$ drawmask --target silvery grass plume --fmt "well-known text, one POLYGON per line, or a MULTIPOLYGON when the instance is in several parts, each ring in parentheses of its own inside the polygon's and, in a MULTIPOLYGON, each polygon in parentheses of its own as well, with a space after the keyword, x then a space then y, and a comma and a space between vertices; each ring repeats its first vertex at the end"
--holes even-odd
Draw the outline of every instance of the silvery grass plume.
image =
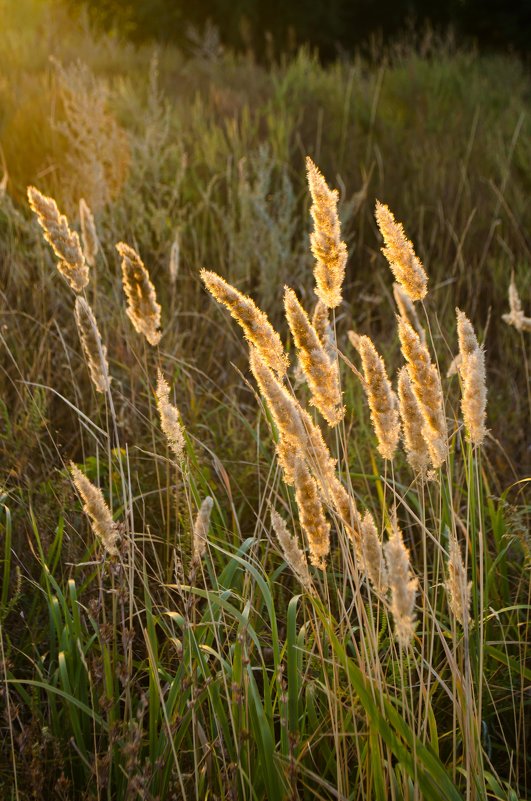
POLYGON ((469 441, 475 445, 480 446, 483 442, 487 433, 486 424, 486 411, 487 395, 485 371, 485 358, 483 348, 479 346, 472 324, 465 314, 460 310, 456 308, 459 349, 461 360, 458 368, 462 383, 462 396, 461 407, 469 441))
POLYGON ((107 350, 102 341, 95 317, 90 306, 82 296, 76 298, 74 315, 85 357, 91 378, 96 390, 102 394, 110 389, 110 380, 107 358, 107 350))
POLYGON ((316 260, 316 265, 314 269, 316 284, 315 292, 327 307, 334 308, 340 305, 342 298, 342 287, 347 259, 347 249, 345 244, 341 239, 340 221, 337 210, 338 192, 329 188, 323 176, 311 159, 307 157, 306 162, 308 183, 312 199, 311 214, 314 224, 314 229, 310 236, 311 250, 316 260))
POLYGON ((208 533, 210 525, 211 514, 213 506, 213 499, 208 495, 203 501, 196 517, 193 530, 192 549, 192 565, 197 566, 200 562, 206 551, 208 533))
POLYGON ((423 299, 427 292, 427 283, 428 279, 421 262, 415 254, 412 243, 406 238, 403 227, 395 218, 387 206, 377 201, 375 214, 378 226, 385 243, 382 252, 388 261, 396 280, 403 288, 412 301, 423 299))
POLYGON ((502 315, 502 319, 508 324, 513 326, 517 330, 521 332, 531 332, 531 318, 525 316, 514 278, 514 273, 512 273, 508 292, 510 313, 502 315))
POLYGON ((44 235, 45 240, 50 244, 59 261, 57 265, 58 270, 66 279, 72 289, 79 294, 89 282, 89 270, 84 257, 77 232, 70 230, 66 216, 60 213, 54 199, 46 196, 33 186, 28 186, 27 193, 30 206, 35 213, 44 235))
POLYGON ((384 557, 382 542, 379 535, 371 513, 367 511, 363 516, 360 528, 360 537, 357 545, 358 557, 371 582, 376 590, 383 592, 387 589, 387 572, 384 557))
POLYGON ((169 446, 175 457, 177 464, 181 465, 184 459, 185 441, 183 429, 177 407, 170 402, 170 388, 160 369, 158 369, 157 376, 156 401, 161 423, 161 428, 167 440, 169 446))
POLYGON ((265 313, 258 308, 252 299, 239 291, 214 272, 202 269, 200 275, 207 289, 217 301, 226 306, 232 316, 242 327, 245 337, 257 350, 265 363, 281 377, 285 375, 289 363, 279 336, 269 321, 265 313))
POLYGON ((79 209, 81 230, 84 256, 88 265, 92 267, 95 265, 95 261, 99 248, 99 242, 93 215, 85 200, 82 197, 79 202, 79 209))
POLYGON ((180 243, 179 234, 177 231, 170 250, 169 271, 170 282, 173 286, 176 282, 179 271, 180 263, 180 243))
POLYGON ((409 552, 403 541, 402 534, 395 521, 391 535, 385 546, 385 553, 387 564, 387 577, 389 586, 391 590, 391 610, 393 617, 396 637, 401 647, 406 648, 411 642, 414 632, 415 615, 414 614, 416 594, 418 583, 417 579, 411 575, 409 552))
POLYGON ((296 499, 301 527, 306 537, 310 554, 310 563, 323 571, 326 566, 326 559, 330 550, 330 526, 325 517, 323 506, 319 495, 317 483, 310 473, 303 459, 296 459, 294 473, 296 499))
POLYGON ((432 465, 437 469, 442 465, 448 455, 448 435, 439 373, 433 364, 428 350, 421 342, 418 335, 407 321, 398 317, 398 329, 402 352, 408 364, 408 372, 414 394, 418 402, 423 419, 422 434, 427 444, 432 465))
POLYGON ((414 303, 400 284, 395 282, 393 285, 393 292, 396 304, 400 315, 409 322, 419 336, 419 338, 424 346, 426 343, 426 334, 424 329, 420 322, 414 303))
POLYGON ((393 460, 399 440, 400 429, 397 398, 389 380, 383 360, 377 351, 371 339, 367 336, 360 336, 359 341, 359 352, 361 357, 365 382, 365 387, 371 414, 371 418, 378 442, 377 448, 380 454, 384 459, 393 460))
POLYGON ((398 384, 398 392, 400 415, 402 423, 403 438, 408 462, 412 469, 424 479, 428 477, 428 471, 430 464, 430 455, 426 441, 422 434, 424 420, 417 400, 413 391, 407 367, 403 366, 399 371, 398 384))
POLYGON ((312 583, 305 554, 300 547, 296 536, 289 533, 286 522, 277 511, 272 508, 270 509, 272 525, 281 548, 284 559, 293 572, 303 588, 310 592, 312 591, 312 583))
POLYGON ((451 611, 455 617, 462 626, 468 625, 470 621, 471 590, 472 582, 467 582, 467 575, 465 567, 463 563, 460 546, 456 538, 453 534, 450 537, 449 555, 447 563, 448 577, 445 585, 447 590, 448 604, 451 611))
POLYGON ((336 359, 331 360, 318 335, 292 289, 285 287, 284 303, 286 316, 294 341, 299 353, 300 363, 312 395, 310 403, 318 409, 330 426, 335 426, 344 418, 345 408, 342 404, 342 396, 340 387, 338 363, 336 359))
POLYGON ((94 534, 101 542, 107 552, 111 556, 117 556, 119 536, 118 526, 113 520, 111 512, 103 496, 101 489, 92 484, 73 462, 70 462, 69 468, 75 485, 83 501, 83 509, 89 518, 94 534))
POLYGON ((161 341, 161 308, 157 301, 155 289, 148 272, 137 252, 126 243, 120 242, 115 246, 122 259, 122 277, 124 290, 127 298, 127 313, 136 331, 144 336, 150 345, 155 346, 161 341))
POLYGON ((459 352, 452 360, 450 364, 446 373, 446 378, 450 378, 457 374, 458 374, 460 368, 461 362, 461 355, 459 352))

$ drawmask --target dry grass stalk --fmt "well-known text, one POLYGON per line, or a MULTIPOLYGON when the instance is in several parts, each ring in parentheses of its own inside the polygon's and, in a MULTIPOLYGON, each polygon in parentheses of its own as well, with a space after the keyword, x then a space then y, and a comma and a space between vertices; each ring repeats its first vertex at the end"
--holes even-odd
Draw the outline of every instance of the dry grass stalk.
POLYGON ((427 292, 427 283, 428 279, 421 262, 415 254, 412 244, 405 235, 403 227, 395 218, 387 206, 377 201, 375 214, 378 226, 384 240, 385 246, 382 251, 389 264, 397 282, 401 284, 411 301, 422 300, 427 292))
POLYGON ((127 244, 120 242, 115 246, 122 259, 122 276, 124 289, 128 302, 127 313, 136 331, 144 335, 149 344, 155 346, 160 342, 161 308, 157 302, 155 289, 148 272, 137 252, 127 244))
POLYGON ((103 344, 96 320, 91 308, 82 296, 77 296, 75 304, 75 319, 85 357, 91 378, 96 390, 102 394, 110 389, 110 380, 107 358, 107 349, 103 344))
POLYGON ((383 592, 387 589, 387 572, 384 557, 382 543, 371 513, 367 511, 364 515, 361 522, 359 543, 357 543, 358 557, 362 564, 365 571, 376 590, 383 592))
POLYGON ((508 292, 509 298, 510 313, 502 315, 502 319, 508 324, 512 326, 521 332, 531 332, 531 318, 525 316, 514 278, 514 273, 512 273, 508 292))
POLYGON ((395 282, 393 285, 393 293, 400 315, 407 320, 417 333, 422 343, 426 345, 426 333, 420 321, 413 302, 401 285, 395 282))
POLYGON ((414 632, 414 613, 416 593, 418 582, 416 578, 411 575, 409 552, 404 543, 401 531, 394 522, 392 534, 385 546, 385 553, 387 564, 387 573, 388 583, 391 590, 391 611, 393 616, 396 636, 400 646, 405 649, 411 642, 414 632))
POLYGON ((368 399, 371 414, 371 418, 378 442, 378 451, 384 459, 393 460, 399 440, 400 429, 397 398, 389 380, 383 360, 378 353, 371 339, 367 336, 360 336, 359 341, 359 352, 361 357, 365 381, 365 389, 368 399))
POLYGON ((92 267, 95 265, 95 261, 99 248, 99 243, 94 218, 90 209, 85 200, 82 197, 79 202, 79 209, 81 230, 84 256, 88 265, 92 267))
POLYGON ((423 478, 427 478, 430 461, 430 455, 427 444, 422 434, 422 429, 424 422, 420 407, 413 391, 407 367, 403 366, 399 372, 398 385, 398 392, 400 413, 402 424, 403 435, 407 459, 412 469, 423 478))
POLYGON ((166 437, 169 446, 175 457, 177 464, 181 465, 184 459, 185 443, 184 434, 179 412, 176 406, 171 403, 169 399, 170 393, 170 388, 160 369, 159 368, 156 393, 156 401, 161 423, 162 430, 166 437))
POLYGON ((239 323, 243 330, 246 338, 259 352, 265 363, 281 377, 285 375, 289 363, 279 336, 269 321, 265 313, 258 308, 252 299, 239 291, 214 272, 202 269, 201 277, 206 287, 216 300, 227 307, 232 317, 239 323))
POLYGON ((330 308, 334 308, 340 305, 342 298, 342 287, 347 259, 347 249, 345 244, 341 239, 340 221, 337 210, 338 192, 329 188, 323 176, 311 159, 307 157, 306 161, 308 182, 312 200, 311 213, 314 223, 314 228, 310 238, 312 252, 316 260, 314 271, 316 286, 315 292, 325 305, 330 308))
POLYGON ((77 232, 70 230, 66 216, 60 214, 54 199, 46 196, 34 187, 30 186, 27 191, 30 206, 37 216, 46 240, 52 247, 59 260, 57 267, 59 271, 66 279, 72 289, 76 292, 81 292, 89 281, 89 270, 84 257, 77 232))
POLYGON ((423 419, 422 434, 427 444, 433 467, 437 469, 442 465, 448 455, 448 443, 447 426, 444 411, 443 399, 439 373, 432 363, 430 355, 426 347, 421 342, 418 335, 407 321, 398 317, 398 328, 402 352, 408 363, 408 371, 414 393, 419 405, 423 419))
POLYGON ((208 495, 203 501, 196 517, 193 530, 192 547, 192 565, 195 566, 199 564, 206 551, 208 533, 210 525, 211 514, 213 506, 213 499, 208 495))
POLYGON ((117 557, 119 536, 118 526, 113 520, 111 512, 103 496, 101 489, 92 484, 72 461, 69 467, 76 487, 84 503, 83 507, 84 511, 89 517, 94 534, 100 540, 108 554, 117 557))
POLYGON ((296 498, 301 526, 306 536, 310 553, 310 563, 320 569, 324 569, 326 565, 326 559, 330 550, 330 525, 326 520, 322 504, 319 496, 317 483, 310 473, 303 459, 297 459, 294 472, 296 498))
POLYGON ((328 354, 323 346, 315 329, 310 322, 307 315, 292 290, 286 287, 284 298, 286 317, 296 346, 299 352, 300 363, 312 394, 311 403, 319 410, 330 426, 336 426, 344 417, 345 409, 342 405, 342 398, 339 379, 339 372, 337 359, 331 360, 328 354))
POLYGON ((451 611, 455 617, 463 626, 467 625, 470 621, 471 590, 472 582, 467 582, 467 573, 462 558, 460 546, 455 536, 451 534, 450 541, 449 557, 447 562, 448 576, 445 587, 446 586, 448 597, 448 603, 451 611))
POLYGON ((176 282, 179 271, 180 263, 180 241, 178 231, 171 246, 169 265, 169 272, 170 282, 173 286, 176 282))
POLYGON ((284 559, 295 575, 303 587, 309 591, 313 590, 306 557, 303 551, 299 546, 296 535, 290 535, 286 522, 277 511, 271 508, 271 522, 282 551, 284 559))
POLYGON ((472 324, 465 314, 457 308, 457 327, 461 360, 459 367, 459 371, 462 383, 462 396, 461 407, 469 441, 475 445, 480 446, 483 442, 487 433, 485 424, 487 395, 485 371, 485 360, 483 348, 479 346, 472 324))

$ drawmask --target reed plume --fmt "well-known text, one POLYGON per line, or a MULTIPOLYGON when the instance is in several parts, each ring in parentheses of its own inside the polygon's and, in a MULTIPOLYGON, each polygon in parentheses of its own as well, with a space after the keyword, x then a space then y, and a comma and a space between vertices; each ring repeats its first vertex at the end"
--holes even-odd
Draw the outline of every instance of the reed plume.
POLYGON ((297 459, 294 470, 296 499, 301 526, 306 536, 310 554, 310 562, 320 569, 325 569, 326 561, 330 548, 330 525, 326 520, 322 504, 319 495, 317 483, 310 473, 303 459, 297 459))
POLYGON ((483 348, 479 346, 472 324, 465 314, 457 308, 457 326, 460 357, 459 371, 462 383, 462 396, 461 407, 469 441, 475 445, 480 446, 483 442, 487 433, 485 424, 487 395, 485 372, 485 358, 483 348))
POLYGON ((402 425, 403 436, 408 463, 415 472, 420 474, 421 478, 427 478, 430 461, 430 455, 426 441, 422 434, 424 420, 417 400, 413 391, 407 367, 403 366, 399 371, 398 384, 398 390, 399 406, 402 425))
POLYGON ((296 536, 289 533, 286 522, 277 511, 272 508, 270 509, 272 525, 281 548, 284 559, 293 572, 300 583, 307 590, 312 591, 312 584, 306 557, 303 551, 300 547, 296 536))
POLYGON ((353 330, 349 330, 347 333, 349 341, 356 351, 357 350, 359 353, 360 345, 360 341, 361 337, 358 333, 353 330))
POLYGON ((178 231, 176 234, 170 250, 169 271, 170 282, 173 286, 176 282, 180 265, 180 241, 178 231))
POLYGON ((387 577, 389 586, 391 590, 391 610, 394 622, 395 634, 400 646, 405 649, 411 642, 414 632, 414 626, 415 618, 414 614, 416 593, 418 582, 416 578, 411 575, 409 552, 403 541, 402 534, 395 521, 392 533, 385 547, 385 553, 387 564, 387 577))
POLYGON ((395 218, 387 206, 377 201, 375 214, 378 226, 386 246, 381 250, 388 262, 397 282, 402 286, 409 297, 413 301, 423 299, 427 292, 427 276, 421 262, 415 254, 412 243, 406 238, 403 227, 395 218))
POLYGON ((426 333, 421 323, 413 302, 407 293, 400 284, 395 282, 393 285, 393 292, 396 304, 400 315, 409 322, 419 336, 419 338, 424 346, 426 343, 426 333))
POLYGON ((175 457, 177 464, 181 465, 184 459, 185 443, 184 433, 179 412, 176 406, 171 403, 169 398, 170 394, 170 388, 160 369, 158 369, 158 376, 156 394, 156 401, 161 423, 162 430, 166 437, 169 446, 175 457))
POLYGON ((508 324, 513 326, 517 330, 521 332, 531 332, 531 318, 525 316, 514 278, 514 273, 512 273, 508 292, 510 313, 502 315, 502 319, 508 324))
POLYGON ((382 544, 373 518, 370 512, 366 511, 361 522, 359 542, 357 544, 358 556, 365 571, 376 590, 383 592, 387 589, 387 573, 382 544))
POLYGON ((460 546, 456 538, 452 533, 450 538, 449 555, 447 563, 448 577, 445 585, 447 590, 448 604, 452 613, 462 626, 468 625, 470 621, 471 590, 472 582, 467 582, 467 575, 465 567, 463 563, 460 546))
POLYGON ((84 257, 77 232, 70 230, 66 216, 60 213, 54 199, 46 196, 33 186, 28 186, 27 193, 30 206, 35 213, 44 235, 45 240, 50 244, 59 261, 57 265, 58 270, 66 279, 72 289, 79 294, 89 282, 89 270, 84 257))
POLYGON ((398 317, 398 329, 402 352, 408 363, 408 371, 414 393, 419 405, 423 420, 422 434, 427 444, 432 464, 436 469, 442 465, 448 453, 448 440, 447 429, 440 378, 436 368, 432 363, 429 351, 421 342, 418 335, 407 321, 398 317))
POLYGON ((284 301, 286 316, 295 344, 299 352, 300 363, 312 395, 311 404, 315 406, 332 427, 337 425, 344 417, 345 409, 341 402, 342 398, 339 379, 339 372, 337 359, 331 360, 322 344, 316 331, 310 322, 307 315, 291 288, 285 287, 284 301))
POLYGON ((79 296, 76 298, 74 315, 85 357, 91 378, 96 390, 102 394, 110 389, 110 380, 107 358, 107 349, 103 344, 95 317, 91 308, 83 297, 79 296))
POLYGON ((216 300, 227 307, 231 315, 242 327, 245 337, 259 352, 266 365, 276 372, 279 377, 284 377, 289 363, 279 336, 269 321, 265 313, 258 308, 252 299, 239 291, 214 272, 203 269, 201 273, 201 277, 206 287, 216 300))
POLYGON ((95 261, 99 248, 99 242, 93 215, 85 200, 82 197, 79 202, 79 206, 80 222, 83 246, 83 251, 87 264, 92 267, 95 265, 95 261))
POLYGON ((312 199, 311 214, 314 224, 314 229, 310 236, 311 250, 316 260, 314 271, 316 283, 315 291, 317 295, 327 307, 334 308, 340 305, 342 298, 342 287, 347 259, 347 249, 345 244, 341 239, 340 221, 337 210, 338 192, 329 188, 323 176, 311 159, 307 157, 306 161, 308 182, 312 199))
POLYGON ((395 454, 400 434, 400 429, 397 398, 389 380, 383 360, 378 353, 371 339, 367 336, 360 336, 359 341, 359 352, 361 357, 365 381, 365 388, 370 408, 371 418, 378 442, 377 448, 381 456, 385 459, 392 460, 395 454))
POLYGON ((122 259, 122 275, 123 285, 128 304, 127 313, 136 331, 145 336, 148 343, 154 346, 160 342, 161 308, 157 302, 155 289, 148 272, 137 252, 127 244, 120 242, 115 246, 122 259))
POLYGON ((94 533, 110 556, 118 556, 119 531, 118 526, 114 521, 110 510, 103 496, 101 489, 92 484, 73 462, 70 462, 69 468, 75 485, 83 501, 83 509, 89 518, 94 533))
POLYGON ((213 506, 213 499, 208 495, 202 502, 194 523, 192 543, 192 566, 198 566, 206 551, 208 539, 208 533, 210 525, 211 514, 213 506))

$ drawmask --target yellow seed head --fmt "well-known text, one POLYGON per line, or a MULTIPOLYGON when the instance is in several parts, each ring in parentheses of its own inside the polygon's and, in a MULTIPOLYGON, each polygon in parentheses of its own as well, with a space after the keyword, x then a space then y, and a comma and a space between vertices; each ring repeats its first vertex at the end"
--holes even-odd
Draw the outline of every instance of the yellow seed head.
POLYGON ((402 425, 404 443, 408 462, 412 469, 423 478, 427 478, 430 461, 430 455, 427 444, 422 434, 424 420, 417 400, 413 391, 407 368, 403 366, 399 372, 398 387, 399 406, 402 425))
POLYGON ((203 501, 196 517, 193 530, 192 551, 192 565, 194 566, 199 564, 206 551, 208 539, 208 533, 210 525, 211 514, 213 506, 213 499, 208 495, 203 501))
POLYGON ((387 206, 377 201, 375 214, 378 226, 386 245, 382 250, 389 264, 397 282, 401 284, 407 294, 412 301, 423 299, 427 292, 427 276, 421 263, 414 251, 412 244, 406 237, 402 225, 396 221, 393 215, 387 206))
POLYGON ((265 363, 281 377, 285 375, 289 363, 279 336, 269 321, 265 313, 260 310, 251 298, 240 292, 217 274, 203 269, 201 273, 201 277, 206 287, 216 300, 227 307, 232 317, 239 323, 243 330, 246 338, 259 352, 265 363))
POLYGON ((156 401, 161 423, 162 430, 166 437, 168 444, 176 459, 177 464, 181 464, 184 458, 185 442, 184 434, 179 412, 176 406, 171 403, 169 399, 170 393, 170 388, 162 373, 159 368, 156 393, 156 401))
POLYGON ((110 380, 107 358, 107 349, 103 344, 96 320, 91 308, 82 296, 77 296, 75 304, 75 318, 82 346, 90 375, 96 390, 102 394, 110 389, 110 380))
POLYGON ((317 483, 310 473, 303 459, 297 459, 294 472, 296 498, 301 526, 306 536, 310 553, 310 562, 315 566, 321 569, 325 568, 330 548, 330 526, 325 517, 323 507, 319 496, 317 483))
POLYGON ((87 264, 92 267, 95 265, 95 261, 99 248, 99 243, 94 218, 89 207, 82 197, 79 202, 79 207, 80 221, 84 254, 87 264))
POLYGON ((458 542, 454 535, 451 535, 450 542, 450 550, 447 564, 448 574, 446 585, 449 607, 456 619, 460 622, 462 626, 468 625, 470 621, 471 590, 472 582, 467 582, 467 576, 465 567, 463 563, 460 547, 458 542))
POLYGON ((398 403, 387 374, 383 360, 378 353, 371 339, 367 336, 361 336, 359 340, 359 351, 362 361, 365 383, 365 388, 371 413, 371 417, 378 442, 378 450, 384 459, 393 460, 400 434, 398 403))
POLYGON ((303 587, 308 591, 312 591, 312 583, 305 554, 300 547, 296 536, 289 533, 287 525, 285 521, 280 514, 271 507, 271 522, 281 548, 285 560, 303 587))
POLYGON ((393 285, 393 293, 400 315, 409 322, 419 336, 419 338, 424 346, 426 343, 426 334, 424 329, 420 322, 414 303, 401 285, 395 282, 393 285))
POLYGON ((100 489, 91 483, 72 461, 69 466, 76 487, 84 503, 83 508, 90 520, 93 531, 96 536, 101 542, 109 555, 118 556, 117 544, 119 540, 118 526, 113 520, 111 512, 100 489))
POLYGON ((462 383, 462 398, 461 407, 469 441, 478 446, 482 444, 487 433, 486 424, 486 410, 487 394, 485 372, 485 359, 483 350, 479 345, 474 330, 470 321, 463 312, 457 309, 457 323, 460 357, 459 371, 462 383))
POLYGON ((310 238, 312 252, 316 260, 314 271, 316 286, 315 292, 325 305, 330 308, 334 308, 340 305, 342 298, 342 287, 347 259, 347 249, 345 244, 341 239, 340 223, 337 210, 338 192, 329 188, 323 176, 311 159, 307 157, 306 161, 308 182, 312 199, 311 214, 314 224, 314 229, 310 238))
POLYGON ((57 266, 59 271, 66 279, 72 289, 79 294, 89 282, 89 270, 84 258, 77 232, 70 230, 66 216, 59 213, 55 200, 44 195, 34 187, 30 186, 27 191, 30 206, 37 216, 38 221, 43 231, 45 240, 50 244, 59 260, 57 266))
POLYGON ((148 272, 137 252, 131 247, 121 241, 115 246, 122 259, 122 275, 123 285, 128 304, 127 313, 136 331, 144 335, 149 344, 156 346, 161 340, 161 307, 157 302, 155 289, 148 272))
POLYGON ((411 575, 409 552, 404 543, 401 532, 395 524, 390 538, 385 546, 385 553, 387 564, 387 577, 389 586, 391 590, 391 611, 393 616, 396 636, 400 646, 405 649, 411 642, 414 632, 414 626, 415 618, 414 614, 416 593, 418 582, 416 578, 411 575))
POLYGON ((510 313, 502 315, 502 319, 508 324, 513 326, 517 330, 521 332, 531 332, 531 318, 525 316, 522 305, 516 285, 514 277, 514 273, 512 273, 509 289, 509 299, 510 313))

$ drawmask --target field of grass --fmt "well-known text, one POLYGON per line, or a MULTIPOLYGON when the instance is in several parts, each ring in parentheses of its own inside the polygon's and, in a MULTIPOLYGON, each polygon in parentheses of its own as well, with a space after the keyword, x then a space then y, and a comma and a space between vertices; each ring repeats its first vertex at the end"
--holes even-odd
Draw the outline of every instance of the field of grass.
MULTIPOLYGON (((450 41, 426 41, 415 50, 403 42, 385 54, 324 67, 307 51, 266 68, 202 42, 187 61, 175 49, 135 49, 110 37, 98 37, 49 0, 0 0, 0 360, 3 390, 0 401, 0 796, 6 800, 261 799, 521 800, 531 798, 530 515, 530 334, 504 323, 512 274, 526 313, 531 314, 529 77, 517 59, 463 52, 450 41), (371 401, 368 342, 347 334, 368 335, 383 358, 394 391, 405 348, 398 336, 393 282, 375 215, 376 199, 388 205, 403 226, 428 274, 428 293, 415 307, 433 364, 432 402, 448 429, 440 434, 441 463, 429 478, 413 471, 402 443, 392 458, 382 459, 381 438, 393 434, 392 394, 371 401), (338 210, 348 254, 339 303, 306 356, 308 369, 326 369, 334 404, 323 417, 315 382, 301 375, 301 335, 283 310, 286 284, 311 316, 317 300, 306 155, 310 156, 339 196, 338 210), (27 185, 55 199, 72 230, 80 231, 79 201, 83 197, 94 216, 99 248, 80 294, 71 290, 27 200, 27 185), (254 300, 277 331, 290 363, 286 377, 268 369, 263 318, 255 317, 246 337, 267 359, 252 356, 242 330, 200 281, 205 267, 254 300), (119 241, 141 254, 161 308, 161 341, 150 345, 126 312, 119 241), (459 352, 456 306, 468 316, 485 354, 488 434, 470 442, 466 413, 480 396, 477 371, 447 371, 459 352), (97 392, 93 375, 107 368, 96 338, 90 358, 82 347, 74 312, 76 293, 92 308, 106 353, 111 384, 97 392), (73 487, 72 462, 102 494, 90 501, 73 487), (378 579, 366 545, 383 555, 378 579), (384 430, 376 435, 371 419, 386 411, 384 430), (171 387, 166 400, 158 369, 171 387)), ((145 278, 136 320, 156 311, 145 278)))

